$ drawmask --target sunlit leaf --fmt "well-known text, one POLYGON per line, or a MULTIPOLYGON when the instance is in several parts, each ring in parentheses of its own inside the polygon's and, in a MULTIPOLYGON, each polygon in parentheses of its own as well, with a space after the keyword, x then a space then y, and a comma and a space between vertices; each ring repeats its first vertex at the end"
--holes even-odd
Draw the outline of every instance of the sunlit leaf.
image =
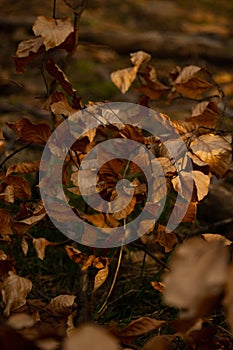
POLYGON ((204 162, 209 165, 211 172, 217 176, 217 177, 221 177, 225 174, 229 167, 231 163, 232 159, 232 147, 230 143, 231 140, 225 137, 225 138, 218 135, 210 134, 205 134, 207 135, 202 135, 192 142, 191 143, 190 147, 193 153, 204 162))
POLYGON ((146 51, 139 50, 139 51, 132 53, 130 53, 130 59, 133 65, 137 67, 141 66, 142 64, 146 63, 151 59, 151 55, 145 52, 146 51))
POLYGON ((111 79, 114 84, 120 89, 123 94, 129 89, 136 77, 138 68, 134 66, 129 68, 121 69, 111 73, 111 79))
POLYGON ((95 277, 94 283, 94 287, 93 292, 94 292, 103 285, 103 284, 106 280, 108 276, 109 270, 108 265, 106 265, 106 266, 98 271, 95 277))
POLYGON ((19 276, 13 273, 10 273, 9 277, 3 282, 2 295, 3 300, 6 305, 4 312, 4 314, 7 318, 11 313, 11 312, 19 308, 24 305, 25 305, 26 301, 26 298, 32 287, 32 283, 29 279, 22 277, 19 276))
POLYGON ((36 36, 41 36, 43 39, 43 44, 45 45, 46 51, 57 46, 58 46, 65 41, 65 40, 68 36, 73 30, 73 26, 69 17, 59 18, 51 18, 43 16, 38 16, 33 26, 33 31, 36 36))

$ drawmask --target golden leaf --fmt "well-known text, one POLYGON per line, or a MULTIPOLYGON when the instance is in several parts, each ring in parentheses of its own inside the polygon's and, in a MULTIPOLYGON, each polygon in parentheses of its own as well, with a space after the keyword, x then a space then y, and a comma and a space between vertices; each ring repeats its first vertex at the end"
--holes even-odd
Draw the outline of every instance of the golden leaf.
POLYGON ((99 270, 95 277, 94 283, 94 287, 93 292, 94 292, 99 288, 102 286, 102 285, 106 280, 108 276, 109 270, 108 266, 107 264, 104 268, 99 270))
POLYGON ((52 48, 56 47, 63 43, 65 40, 69 35, 69 34, 73 32, 73 26, 69 17, 60 18, 51 18, 43 16, 38 16, 33 26, 33 31, 36 36, 41 36, 43 39, 43 44, 45 45, 46 51, 47 51, 52 48))
POLYGON ((111 73, 111 79, 114 84, 120 89, 123 94, 129 89, 135 79, 137 74, 138 69, 135 65, 135 67, 133 67, 122 69, 116 71, 111 73))
POLYGON ((211 172, 217 176, 217 177, 221 177, 225 174, 229 167, 231 163, 232 157, 232 147, 230 143, 232 141, 226 137, 222 137, 218 135, 210 134, 205 134, 207 135, 202 135, 192 142, 191 143, 190 147, 193 153, 210 167, 211 172))
POLYGON ((11 272, 9 272, 9 277, 3 282, 2 295, 3 300, 6 305, 4 312, 4 314, 7 318, 11 313, 11 312, 17 309, 26 304, 26 297, 31 290, 32 286, 32 282, 28 279, 23 277, 21 277, 11 272))

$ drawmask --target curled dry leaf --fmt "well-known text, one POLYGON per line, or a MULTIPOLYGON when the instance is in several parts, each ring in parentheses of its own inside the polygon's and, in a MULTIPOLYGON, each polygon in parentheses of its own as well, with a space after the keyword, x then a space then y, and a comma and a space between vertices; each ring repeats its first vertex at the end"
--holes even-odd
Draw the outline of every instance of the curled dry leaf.
POLYGON ((7 318, 11 313, 11 312, 17 309, 26 304, 26 298, 32 287, 32 282, 28 279, 17 275, 12 272, 9 272, 9 276, 3 283, 2 294, 2 298, 6 306, 4 312, 4 314, 7 318))
POLYGON ((208 165, 209 165, 211 172, 217 176, 218 178, 223 176, 226 172, 231 164, 232 158, 232 154, 231 137, 222 137, 218 135, 210 134, 205 134, 207 135, 202 135, 192 142, 191 143, 190 148, 193 153, 196 156, 208 165))
POLYGON ((73 32, 73 26, 69 17, 60 18, 51 18, 43 16, 38 16, 33 26, 33 31, 36 36, 41 36, 43 40, 43 44, 45 45, 46 51, 47 51, 52 48, 56 47, 63 43, 68 36, 73 32))
POLYGON ((9 213, 8 210, 0 208, 0 220, 1 224, 0 233, 2 235, 9 235, 13 234, 12 227, 11 218, 9 213))
POLYGON ((37 255, 39 259, 44 260, 45 255, 45 251, 46 247, 53 244, 46 239, 42 237, 40 238, 33 238, 33 245, 36 251, 37 255))
POLYGON ((6 204, 14 203, 14 186, 12 185, 7 185, 5 189, 1 194, 0 192, 0 199, 1 197, 6 204))
POLYGON ((13 58, 15 62, 16 68, 16 72, 21 74, 24 70, 26 65, 39 55, 44 51, 43 39, 40 37, 36 37, 34 38, 22 41, 18 46, 16 53, 16 54, 13 58))
POLYGON ((40 160, 37 161, 28 162, 24 162, 16 164, 11 165, 8 169, 6 173, 6 176, 10 175, 12 173, 17 173, 26 174, 39 171, 40 160))
POLYGON ((109 270, 108 265, 106 265, 106 266, 98 271, 95 277, 94 283, 94 287, 93 292, 94 292, 103 285, 103 284, 106 280, 108 276, 109 270))
POLYGON ((186 241, 176 249, 174 254, 170 262, 170 270, 166 275, 164 279, 165 286, 164 297, 164 302, 173 307, 181 308, 181 318, 193 318, 202 316, 211 309, 213 301, 222 293, 227 276, 228 251, 225 245, 220 241, 207 242, 201 238, 195 237, 186 241))
MULTIPOLYGON (((3 177, 3 181, 6 185, 11 186, 13 187, 14 193, 14 197, 17 198, 31 198, 31 188, 29 182, 23 177, 22 177, 15 175, 10 175, 4 178, 3 177)), ((13 192, 11 187, 9 190, 9 195, 13 192)))
POLYGON ((159 328, 167 322, 162 320, 158 320, 148 317, 141 317, 133 321, 124 328, 122 329, 117 331, 117 336, 122 342, 127 341, 125 342, 129 342, 138 337, 142 335, 150 332, 159 328))
POLYGON ((111 79, 114 84, 120 89, 123 94, 129 89, 136 77, 138 69, 136 68, 138 67, 132 67, 128 68, 122 69, 111 73, 111 79))
POLYGON ((7 122, 6 125, 10 128, 12 129, 22 142, 30 142, 45 145, 48 140, 51 134, 51 131, 47 123, 32 124, 27 118, 23 118, 19 120, 15 122, 7 122))
POLYGON ((60 295, 52 299, 51 300, 47 307, 54 313, 60 315, 66 315, 71 313, 72 311, 72 307, 74 304, 76 296, 74 295, 60 295))

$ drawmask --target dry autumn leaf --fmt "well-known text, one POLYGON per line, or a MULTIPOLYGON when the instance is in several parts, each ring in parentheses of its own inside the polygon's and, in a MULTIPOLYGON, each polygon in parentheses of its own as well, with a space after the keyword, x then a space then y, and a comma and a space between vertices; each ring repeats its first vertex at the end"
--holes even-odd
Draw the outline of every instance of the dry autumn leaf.
POLYGON ((146 343, 142 349, 143 350, 170 350, 171 348, 171 344, 177 336, 175 335, 158 335, 160 336, 155 336, 147 342, 146 343))
POLYGON ((33 26, 33 31, 36 36, 41 36, 43 40, 43 44, 45 45, 46 51, 47 51, 52 48, 56 47, 63 43, 68 36, 73 32, 73 26, 69 17, 59 18, 51 18, 43 16, 38 16, 33 26))
POLYGON ((26 298, 32 287, 32 282, 28 279, 17 275, 12 272, 9 272, 9 276, 3 283, 2 294, 2 298, 6 306, 4 312, 4 314, 7 318, 11 313, 11 312, 17 309, 26 304, 26 298))
POLYGON ((21 242, 21 246, 24 256, 27 256, 28 251, 29 247, 26 239, 24 238, 26 237, 23 237, 21 242))
POLYGON ((136 77, 138 69, 136 68, 138 67, 131 67, 129 68, 121 69, 111 73, 111 79, 114 84, 120 89, 123 94, 129 89, 136 77))
POLYGON ((31 142, 44 145, 48 140, 51 134, 51 131, 47 123, 32 124, 27 118, 23 118, 19 120, 15 122, 7 122, 6 125, 10 128, 12 129, 22 142, 31 142))
POLYGON ((6 176, 10 175, 12 173, 17 173, 26 174, 39 171, 40 160, 37 161, 28 162, 24 162, 16 164, 11 165, 8 169, 6 173, 6 176))
POLYGON ((33 245, 36 251, 37 255, 39 259, 44 260, 45 254, 45 250, 47 246, 51 246, 53 243, 48 241, 48 240, 42 237, 40 238, 33 238, 32 243, 33 241, 33 245))
POLYGON ((142 335, 150 332, 159 328, 167 322, 162 320, 158 320, 148 317, 141 317, 133 321, 124 328, 122 329, 117 331, 117 337, 122 340, 120 341, 125 341, 129 342, 138 337, 142 335))
POLYGON ((217 176, 217 177, 221 177, 225 174, 229 167, 231 163, 232 159, 232 154, 231 137, 222 137, 218 135, 210 134, 205 134, 207 135, 202 135, 192 142, 191 143, 190 148, 193 153, 196 156, 208 165, 209 165, 211 172, 217 176))
POLYGON ((164 297, 164 302, 169 305, 181 309, 181 318, 193 318, 202 316, 211 309, 213 301, 222 293, 227 276, 228 252, 222 241, 207 242, 201 238, 195 237, 186 241, 176 249, 174 254, 170 262, 170 270, 166 275, 164 279, 165 286, 164 297))
POLYGON ((106 266, 98 271, 95 277, 94 283, 94 287, 93 292, 94 292, 103 285, 103 284, 106 280, 108 276, 109 270, 108 265, 106 265, 106 266))
POLYGON ((4 235, 8 235, 6 236, 13 234, 12 228, 12 224, 10 215, 7 209, 4 209, 0 208, 0 220, 1 224, 0 233, 4 238, 4 235))
POLYGON ((70 295, 64 294, 66 295, 60 295, 54 298, 53 297, 47 307, 50 310, 54 313, 60 315, 67 315, 71 313, 72 311, 72 307, 74 304, 76 296, 74 295, 70 295))
POLYGON ((21 74, 24 70, 25 66, 44 51, 43 40, 41 37, 36 37, 34 38, 25 40, 19 43, 16 53, 16 54, 13 58, 15 62, 16 68, 16 72, 21 74))
POLYGON ((14 186, 12 185, 7 185, 3 192, 0 193, 0 198, 7 204, 14 203, 14 186))
MULTIPOLYGON (((9 186, 12 186, 14 191, 14 197, 17 198, 24 199, 22 198, 27 198, 27 199, 31 198, 31 187, 29 183, 24 177, 15 175, 9 175, 3 179, 4 183, 5 183, 9 186)), ((11 189, 10 195, 13 191, 11 189)))

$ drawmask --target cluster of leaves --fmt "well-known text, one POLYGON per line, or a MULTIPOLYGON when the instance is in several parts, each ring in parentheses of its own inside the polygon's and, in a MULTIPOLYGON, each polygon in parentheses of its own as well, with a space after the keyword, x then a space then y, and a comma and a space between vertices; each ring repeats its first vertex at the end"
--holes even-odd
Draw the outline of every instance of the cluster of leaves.
MULTIPOLYGON (((188 211, 181 222, 195 222, 197 205, 207 194, 212 176, 224 177, 230 168, 232 160, 231 135, 217 128, 221 117, 218 106, 223 94, 207 70, 197 66, 177 67, 170 73, 167 84, 160 82, 153 67, 149 65, 150 55, 142 51, 131 54, 132 67, 112 73, 111 78, 124 94, 137 77, 141 85, 135 89, 141 94, 140 103, 149 106, 150 100, 163 98, 170 102, 182 97, 199 100, 191 115, 185 120, 172 121, 168 116, 156 113, 150 122, 157 120, 177 131, 177 139, 168 139, 162 144, 155 135, 149 135, 136 125, 123 124, 114 113, 100 113, 101 125, 87 132, 73 144, 65 159, 63 170, 63 184, 65 193, 72 209, 80 217, 94 226, 86 232, 80 230, 83 245, 90 240, 98 239, 96 227, 109 228, 123 226, 135 216, 145 203, 148 186, 152 186, 154 194, 152 204, 160 208, 161 202, 167 194, 171 198, 161 219, 156 224, 154 209, 141 224, 147 234, 140 240, 143 245, 160 245, 161 251, 168 254, 178 245, 170 262, 170 268, 164 278, 164 289, 161 283, 155 281, 151 284, 162 292, 165 303, 182 310, 180 320, 168 321, 142 316, 120 329, 114 325, 108 325, 108 331, 93 325, 87 325, 77 331, 73 323, 79 311, 75 295, 58 295, 46 304, 30 301, 28 296, 32 288, 31 280, 18 275, 12 250, 15 240, 20 241, 23 254, 28 255, 28 242, 32 241, 37 257, 44 260, 47 246, 57 247, 57 242, 52 242, 44 237, 35 238, 30 232, 33 226, 46 224, 46 212, 42 202, 32 197, 32 189, 26 175, 37 172, 45 166, 38 161, 22 162, 6 167, 8 156, 1 162, 0 186, 1 207, 0 211, 1 229, 1 242, 5 248, 0 251, 0 271, 2 300, 4 304, 4 316, 8 318, 6 329, 16 329, 22 336, 26 344, 33 339, 33 349, 55 349, 74 350, 79 343, 80 349, 97 348, 101 343, 101 349, 120 349, 120 344, 125 348, 135 348, 132 342, 143 335, 156 330, 161 332, 144 344, 143 350, 175 348, 177 339, 189 348, 216 349, 221 348, 221 338, 213 337, 214 329, 206 326, 211 322, 206 315, 216 308, 217 302, 224 305, 228 316, 229 325, 233 328, 233 319, 231 301, 233 295, 231 277, 232 271, 227 244, 231 243, 215 235, 216 241, 209 241, 209 236, 186 240, 181 245, 175 232, 166 233, 166 225, 171 208, 178 218, 188 202, 188 211), (132 162, 122 159, 114 159, 106 163, 99 169, 97 185, 101 196, 108 201, 111 210, 111 202, 117 198, 116 185, 119 180, 126 177, 130 180, 133 196, 129 204, 125 206, 128 201, 128 188, 123 188, 123 196, 113 212, 99 213, 83 202, 79 187, 78 174, 83 171, 81 178, 87 191, 86 196, 93 196, 87 179, 98 165, 94 159, 89 164, 89 168, 79 170, 81 162, 95 145, 112 138, 130 139, 139 142, 154 153, 164 172, 166 179, 165 185, 159 182, 156 176, 156 167, 145 153, 137 153, 132 162), (56 336, 66 340, 59 346, 54 335, 54 343, 49 343, 49 337, 41 336, 39 325, 43 322, 43 312, 61 318, 64 332, 56 336), (136 163, 141 162, 151 170, 151 184, 136 163), (166 145, 171 144, 179 155, 178 166, 167 150, 166 145), (177 141, 181 137, 187 148, 179 151, 177 141), (173 208, 178 191, 182 196, 173 208), (174 332, 165 335, 167 327, 173 328, 174 332), (188 171, 187 164, 189 160, 194 170, 188 171), (190 189, 193 196, 189 204, 190 189), (207 335, 207 342, 202 341, 207 335)), ((52 133, 65 118, 72 118, 76 112, 91 106, 96 110, 101 103, 91 101, 85 106, 62 69, 49 55, 55 50, 65 50, 69 58, 77 47, 78 33, 77 19, 84 6, 76 6, 67 0, 66 4, 73 9, 75 19, 74 26, 69 18, 56 18, 38 17, 33 26, 34 38, 21 42, 14 57, 17 72, 23 72, 28 64, 41 57, 40 68, 45 79, 45 72, 57 83, 52 82, 50 90, 47 83, 47 100, 44 106, 54 116, 54 130, 46 123, 33 124, 27 117, 6 124, 16 135, 24 148, 34 144, 44 147, 52 133)), ((95 293, 108 278, 111 259, 94 250, 90 254, 80 247, 64 244, 65 253, 79 266, 82 277, 90 270, 94 271, 91 295, 95 293)), ((56 190, 57 169, 55 163, 48 178, 38 185, 48 187, 56 203, 52 215, 55 220, 62 222, 72 220, 59 204, 59 194, 56 190)), ((50 146, 50 152, 59 160, 62 152, 56 147, 50 146)), ((5 140, 0 130, 0 149, 4 155, 5 140)), ((143 119, 146 125, 148 116, 134 114, 135 122, 143 119)), ((82 120, 71 119, 81 125, 82 120)), ((87 289, 86 283, 82 291, 87 289)))

